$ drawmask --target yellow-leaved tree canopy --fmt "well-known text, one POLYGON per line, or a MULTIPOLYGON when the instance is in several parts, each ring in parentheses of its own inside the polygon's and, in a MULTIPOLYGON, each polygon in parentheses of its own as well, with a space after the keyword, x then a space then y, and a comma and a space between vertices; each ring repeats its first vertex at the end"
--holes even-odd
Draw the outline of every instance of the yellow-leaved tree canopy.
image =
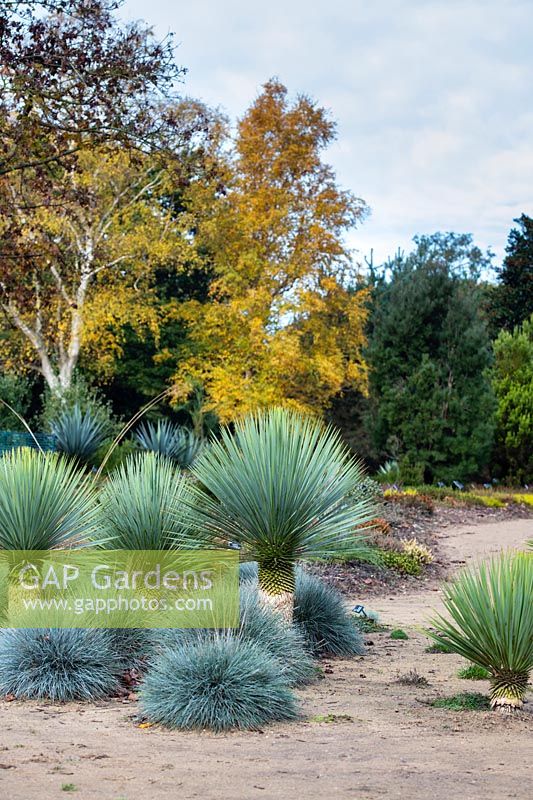
MULTIPOLYGON (((325 111, 304 95, 290 102, 285 86, 271 79, 239 123, 235 140, 227 158, 228 185, 224 194, 205 208, 195 233, 197 247, 211 255, 214 276, 206 302, 194 300, 174 305, 171 313, 186 326, 187 338, 178 351, 178 366, 174 377, 176 399, 185 400, 194 386, 203 385, 206 409, 213 409, 224 422, 250 410, 275 403, 320 413, 335 395, 349 388, 365 391, 367 375, 363 354, 367 294, 359 287, 358 274, 345 243, 344 235, 366 216, 367 208, 362 200, 338 187, 333 169, 321 160, 323 152, 335 137, 335 127, 325 111)), ((199 205, 193 186, 188 203, 199 205)))
POLYGON ((0 198, 6 212, 0 221, 0 309, 10 326, 9 335, 0 338, 0 359, 5 370, 33 369, 42 375, 51 393, 60 397, 71 387, 80 358, 91 364, 91 372, 100 380, 111 376, 119 358, 126 327, 141 334, 148 331, 157 339, 163 312, 155 289, 157 270, 162 267, 179 271, 195 263, 197 252, 190 237, 191 216, 184 211, 177 215, 171 201, 177 186, 188 181, 211 146, 203 132, 205 109, 192 101, 184 101, 172 111, 182 124, 184 145, 174 153, 149 155, 117 145, 92 147, 90 142, 63 164, 55 164, 45 176, 26 170, 24 182, 12 174, 0 177, 0 198))

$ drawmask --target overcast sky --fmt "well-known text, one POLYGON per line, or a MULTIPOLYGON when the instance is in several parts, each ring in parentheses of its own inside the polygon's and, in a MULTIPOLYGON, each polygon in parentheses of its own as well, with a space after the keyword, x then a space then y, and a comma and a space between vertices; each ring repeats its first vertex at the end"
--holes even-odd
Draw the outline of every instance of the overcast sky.
POLYGON ((362 258, 373 248, 377 264, 400 247, 407 249, 414 234, 445 230, 473 233, 479 246, 492 248, 501 259, 513 217, 533 211, 533 0, 279 0, 191 0, 126 0, 123 16, 146 19, 160 36, 171 30, 176 34, 178 62, 189 69, 183 92, 225 110, 233 119, 241 115, 268 78, 277 75, 292 93, 306 92, 329 110, 338 123, 338 140, 328 153, 341 185, 366 200, 373 213, 349 239, 362 258))

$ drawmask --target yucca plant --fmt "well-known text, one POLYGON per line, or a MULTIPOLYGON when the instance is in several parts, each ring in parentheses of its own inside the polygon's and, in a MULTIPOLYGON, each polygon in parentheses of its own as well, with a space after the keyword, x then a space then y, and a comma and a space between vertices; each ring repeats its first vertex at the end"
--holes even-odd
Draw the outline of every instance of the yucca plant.
POLYGON ((134 434, 137 445, 144 450, 153 452, 173 460, 183 469, 190 467, 202 448, 202 440, 188 428, 174 425, 169 420, 159 420, 155 423, 149 421, 141 424, 134 434))
POLYGON ((76 468, 75 464, 56 454, 43 454, 32 449, 23 448, 6 454, 0 459, 0 548, 8 550, 44 550, 81 545, 89 539, 98 540, 100 535, 94 491, 87 479, 76 468))
POLYGON ((530 672, 533 668, 533 557, 528 554, 501 554, 482 564, 477 569, 467 568, 450 584, 444 587, 444 604, 451 617, 451 621, 439 615, 432 621, 435 631, 427 631, 431 638, 443 644, 450 651, 458 653, 473 663, 489 671, 491 686, 491 707, 511 710, 522 706, 530 672))
POLYGON ((363 477, 361 466, 350 456, 338 433, 314 419, 295 412, 277 408, 249 416, 236 424, 234 434, 228 429, 201 454, 192 470, 198 482, 195 488, 199 536, 220 543, 231 541, 239 543, 246 555, 257 560, 259 567, 259 588, 265 601, 277 607, 287 616, 292 616, 295 579, 294 566, 297 559, 323 559, 342 554, 368 559, 373 555, 360 531, 356 534, 355 529, 375 516, 374 503, 369 499, 355 499, 352 493, 363 477))
POLYGON ((57 419, 52 422, 51 429, 57 441, 57 446, 60 451, 69 456, 74 457, 84 462, 88 461, 96 452, 108 435, 108 424, 88 409, 83 412, 77 403, 72 408, 64 410, 57 419))
POLYGON ((145 453, 132 456, 109 476, 99 495, 102 523, 107 535, 106 547, 114 549, 139 550, 162 550, 175 547, 184 529, 184 499, 189 493, 187 478, 178 472, 171 462, 153 453, 145 453))

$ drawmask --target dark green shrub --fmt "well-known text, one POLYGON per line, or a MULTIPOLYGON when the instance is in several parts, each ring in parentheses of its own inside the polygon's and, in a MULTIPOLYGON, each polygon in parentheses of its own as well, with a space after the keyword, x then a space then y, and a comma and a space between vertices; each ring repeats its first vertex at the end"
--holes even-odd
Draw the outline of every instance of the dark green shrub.
POLYGON ((405 631, 402 629, 393 629, 390 634, 390 638, 394 640, 406 640, 409 638, 405 631))
POLYGON ((449 697, 439 698, 433 701, 431 705, 437 708, 443 708, 454 711, 471 710, 490 710, 489 701, 484 695, 477 693, 462 693, 449 697))
MULTIPOLYGON (((107 459, 102 472, 104 475, 108 475, 121 466, 133 455, 138 452, 135 443, 129 439, 125 439, 113 449, 107 459)), ((96 465, 100 465, 107 454, 111 446, 111 442, 107 439, 97 450, 92 461, 96 465)))
MULTIPOLYGON (((4 372, 0 377, 0 399, 6 402, 18 414, 25 419, 30 408, 32 391, 32 382, 28 379, 10 372, 4 372)), ((22 431, 26 430, 23 424, 19 419, 4 403, 0 403, 0 430, 22 431)))
POLYGON ((458 672, 458 677, 462 679, 471 680, 489 680, 491 676, 488 670, 475 664, 471 664, 462 668, 458 672))

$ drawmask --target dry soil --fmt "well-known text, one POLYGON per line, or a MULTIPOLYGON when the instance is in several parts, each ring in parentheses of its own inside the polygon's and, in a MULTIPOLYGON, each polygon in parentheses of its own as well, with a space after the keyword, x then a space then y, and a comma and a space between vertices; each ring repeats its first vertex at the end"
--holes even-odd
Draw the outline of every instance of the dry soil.
MULTIPOLYGON (((460 680, 456 674, 463 661, 454 655, 426 653, 428 642, 422 630, 431 610, 440 606, 439 592, 425 586, 424 591, 370 599, 369 604, 381 613, 383 623, 402 627, 410 637, 406 640, 392 641, 389 630, 367 635, 368 654, 354 661, 326 661, 324 679, 301 692, 302 720, 294 724, 271 726, 260 732, 223 734, 173 732, 156 727, 142 728, 136 722, 136 703, 129 701, 58 705, 40 702, 0 701, 0 800, 57 800, 71 795, 79 800, 127 800, 248 800, 336 798, 400 798, 408 800, 502 800, 508 798, 532 799, 533 695, 523 711, 512 716, 483 711, 454 712, 431 706, 432 699, 462 691, 486 691, 487 683, 460 680), (428 684, 403 685, 398 678, 414 669, 428 684)), ((503 548, 518 546, 533 535, 532 520, 516 519, 445 529, 441 544, 453 567, 503 548)), ((364 594, 352 600, 365 601, 364 594)))

